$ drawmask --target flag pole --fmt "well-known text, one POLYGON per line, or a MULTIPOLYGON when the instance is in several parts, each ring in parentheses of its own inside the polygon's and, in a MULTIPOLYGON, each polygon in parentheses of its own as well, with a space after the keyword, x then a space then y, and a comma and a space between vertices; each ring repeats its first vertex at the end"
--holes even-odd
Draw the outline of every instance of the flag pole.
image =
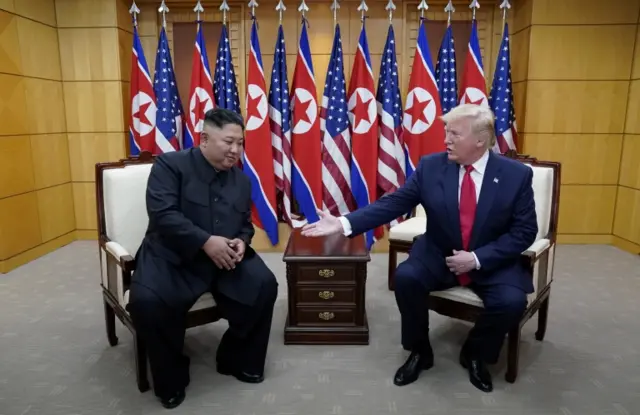
POLYGON ((201 21, 200 14, 201 13, 205 12, 201 4, 200 0, 198 0, 196 5, 193 10, 196 14, 196 20, 198 23, 198 25, 201 21))
POLYGON ((394 5, 393 0, 389 0, 389 1, 384 9, 388 11, 389 19, 389 23, 392 24, 393 14, 393 13, 396 8, 395 3, 394 5))
POLYGON ((330 8, 333 12, 334 28, 337 24, 337 11, 340 7, 339 2, 338 0, 333 0, 332 4, 331 4, 330 8))
POLYGON ((252 18, 255 19, 255 8, 258 7, 258 4, 256 0, 250 0, 249 4, 248 2, 248 7, 250 7, 251 11, 252 18))
POLYGON ((447 27, 451 25, 452 12, 453 14, 455 11, 455 9, 453 5, 452 0, 448 0, 450 1, 448 3, 444 10, 448 15, 447 27))
POLYGON ((424 19, 424 13, 426 9, 427 11, 429 7, 425 0, 422 0, 417 7, 421 12, 421 19, 424 19))
POLYGON ((309 11, 309 7, 306 4, 304 0, 302 0, 300 6, 298 7, 298 11, 301 12, 303 20, 306 20, 305 12, 309 11))
POLYGON ((472 0, 471 4, 469 6, 472 10, 472 20, 476 20, 476 10, 480 8, 480 6, 478 0, 472 0))
POLYGON ((361 20, 364 25, 365 16, 365 12, 368 11, 368 7, 365 1, 366 0, 362 0, 360 4, 357 9, 357 10, 361 12, 361 20))
POLYGON ((222 3, 218 9, 222 11, 223 19, 223 25, 226 25, 227 19, 227 13, 230 9, 228 4, 226 0, 223 0, 222 3))
POLYGON ((504 36, 504 29, 506 21, 507 15, 507 10, 511 8, 511 4, 510 4, 509 0, 502 0, 504 1, 500 4, 499 8, 503 10, 503 19, 502 36, 504 36))
POLYGON ((134 27, 137 27, 137 14, 141 13, 140 12, 140 10, 137 6, 134 0, 130 9, 129 8, 129 12, 132 16, 132 19, 134 27))
POLYGON ((284 6, 283 0, 280 0, 277 5, 275 9, 275 10, 279 12, 279 24, 282 25, 283 13, 286 9, 285 4, 284 6))
POLYGON ((158 12, 162 14, 162 27, 166 28, 166 13, 170 12, 169 11, 169 9, 165 3, 165 0, 162 0, 160 7, 159 6, 158 12))

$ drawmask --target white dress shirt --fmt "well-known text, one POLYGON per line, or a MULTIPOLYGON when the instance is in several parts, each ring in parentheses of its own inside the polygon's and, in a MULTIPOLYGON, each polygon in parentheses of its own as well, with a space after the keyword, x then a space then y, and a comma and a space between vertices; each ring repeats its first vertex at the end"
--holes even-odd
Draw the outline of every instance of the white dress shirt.
MULTIPOLYGON (((489 157, 489 151, 486 151, 479 160, 472 164, 473 168, 472 172, 470 174, 475 186, 476 196, 476 203, 478 202, 485 172, 489 157)), ((340 216, 339 219, 343 228, 343 234, 348 237, 352 232, 352 228, 350 223, 344 216, 340 216)), ((459 171, 458 202, 459 202, 462 183, 466 170, 464 166, 460 164, 459 171)), ((476 269, 480 269, 480 264, 476 255, 472 252, 475 258, 476 264, 476 269)))

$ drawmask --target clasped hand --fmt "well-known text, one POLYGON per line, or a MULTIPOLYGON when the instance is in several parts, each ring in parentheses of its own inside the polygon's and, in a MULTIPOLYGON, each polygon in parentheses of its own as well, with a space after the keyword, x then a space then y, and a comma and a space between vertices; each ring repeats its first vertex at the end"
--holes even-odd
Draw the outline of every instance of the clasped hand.
POLYGON ((445 258, 446 263, 450 271, 456 275, 464 274, 476 268, 475 256, 471 253, 466 251, 461 251, 453 250, 453 255, 445 258))
POLYGON ((204 245, 203 249, 205 252, 218 267, 222 269, 230 270, 235 268, 235 264, 241 261, 244 255, 246 247, 245 242, 239 238, 231 239, 219 236, 211 236, 204 245))

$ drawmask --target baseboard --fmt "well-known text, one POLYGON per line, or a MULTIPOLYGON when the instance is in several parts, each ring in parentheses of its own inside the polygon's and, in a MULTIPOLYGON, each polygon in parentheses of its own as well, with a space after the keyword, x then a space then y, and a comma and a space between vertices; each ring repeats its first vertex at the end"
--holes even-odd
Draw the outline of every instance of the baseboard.
POLYGON ((74 230, 44 243, 7 259, 0 261, 0 274, 4 274, 9 272, 40 257, 45 255, 71 243, 76 240, 76 235, 74 230))
POLYGON ((97 240, 98 238, 97 230, 93 230, 77 229, 75 232, 76 240, 97 240))
POLYGON ((633 242, 619 237, 613 234, 612 239, 612 244, 616 247, 620 249, 636 255, 640 255, 640 245, 633 242))
POLYGON ((612 234, 558 234, 557 241, 558 244, 612 244, 612 234))

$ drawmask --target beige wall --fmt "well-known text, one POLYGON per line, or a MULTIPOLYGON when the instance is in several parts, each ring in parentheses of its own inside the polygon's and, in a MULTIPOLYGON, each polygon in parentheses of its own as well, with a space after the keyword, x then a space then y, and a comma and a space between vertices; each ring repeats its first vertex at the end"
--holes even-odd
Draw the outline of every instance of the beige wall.
POLYGON ((524 0, 515 2, 513 36, 513 80, 524 139, 523 152, 544 159, 561 161, 563 165, 559 225, 560 243, 612 243, 614 229, 625 228, 626 240, 640 243, 637 218, 633 228, 631 219, 634 199, 636 216, 640 207, 640 198, 636 197, 638 184, 638 146, 634 146, 635 118, 627 108, 637 107, 640 95, 632 96, 634 83, 630 81, 634 57, 640 0, 617 2, 615 7, 598 0, 524 0), (619 177, 624 179, 627 187, 619 186, 619 177), (637 164, 629 165, 633 158, 637 164))

